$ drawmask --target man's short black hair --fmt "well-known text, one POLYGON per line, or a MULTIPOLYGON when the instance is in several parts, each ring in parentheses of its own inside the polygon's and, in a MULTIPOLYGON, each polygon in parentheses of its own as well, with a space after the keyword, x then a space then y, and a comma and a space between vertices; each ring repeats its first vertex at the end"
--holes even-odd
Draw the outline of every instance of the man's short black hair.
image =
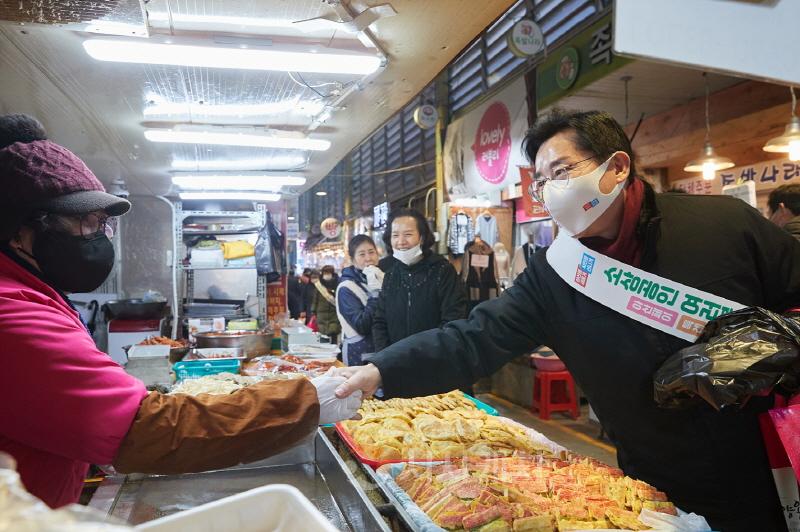
POLYGON ((621 125, 607 112, 595 111, 572 111, 556 108, 538 120, 527 132, 522 145, 525 152, 530 162, 534 164, 537 153, 542 145, 548 140, 560 132, 569 131, 573 132, 573 140, 578 149, 593 155, 593 159, 597 162, 602 163, 617 151, 625 152, 631 158, 629 180, 633 180, 636 175, 634 160, 634 154, 629 140, 621 125))
POLYGON ((771 213, 776 212, 782 203, 796 216, 800 215, 800 184, 786 184, 778 187, 770 192, 767 203, 771 213))
POLYGON ((43 126, 38 120, 28 115, 22 114, 10 114, 0 116, 0 149, 4 148, 16 142, 23 142, 27 143, 39 140, 47 140, 47 135, 43 126))
POLYGON ((392 225, 395 219, 402 217, 411 217, 415 219, 420 236, 420 246, 424 253, 432 248, 435 243, 435 238, 424 216, 419 211, 412 209, 402 208, 397 210, 392 211, 387 221, 386 229, 383 235, 383 241, 389 254, 393 254, 393 250, 391 244, 391 239, 392 225))
POLYGON ((351 259, 354 259, 357 250, 363 243, 368 243, 374 247, 377 248, 376 244, 372 238, 366 235, 361 234, 355 236, 349 241, 348 246, 348 253, 351 259))

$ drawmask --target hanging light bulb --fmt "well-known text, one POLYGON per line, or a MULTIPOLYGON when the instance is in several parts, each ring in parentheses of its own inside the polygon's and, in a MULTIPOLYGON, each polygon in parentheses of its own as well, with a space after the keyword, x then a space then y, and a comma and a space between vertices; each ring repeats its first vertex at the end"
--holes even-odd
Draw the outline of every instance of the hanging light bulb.
POLYGON ((789 156, 790 160, 795 161, 800 161, 800 139, 796 139, 789 142, 789 156))
POLYGON ((714 163, 710 162, 704 162, 702 166, 702 173, 703 179, 708 180, 713 180, 715 176, 716 171, 716 167, 714 163))
POLYGON ((684 171, 689 172, 701 172, 704 180, 714 180, 717 171, 723 170, 735 166, 734 162, 730 159, 716 154, 710 141, 709 93, 709 87, 707 79, 707 73, 703 73, 705 84, 705 117, 706 133, 704 146, 698 158, 689 161, 684 167, 684 171))
POLYGON ((800 161, 800 119, 796 114, 796 109, 797 101, 793 85, 790 88, 792 99, 792 116, 782 135, 771 139, 764 145, 763 150, 768 152, 777 153, 788 153, 789 159, 793 161, 800 161))

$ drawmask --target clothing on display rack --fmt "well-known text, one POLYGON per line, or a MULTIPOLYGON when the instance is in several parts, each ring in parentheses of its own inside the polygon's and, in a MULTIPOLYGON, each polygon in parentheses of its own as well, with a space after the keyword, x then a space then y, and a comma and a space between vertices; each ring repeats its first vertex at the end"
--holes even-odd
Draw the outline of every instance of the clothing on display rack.
POLYGON ((467 287, 468 303, 468 312, 480 303, 499 296, 497 271, 495 266, 495 254, 492 248, 478 236, 471 242, 465 248, 461 275, 467 287))
POLYGON ((481 215, 478 216, 475 222, 475 235, 479 235, 489 246, 493 246, 498 241, 499 236, 497 220, 492 213, 488 211, 484 211, 481 215))
POLYGON ((532 242, 528 242, 516 249, 513 260, 512 267, 512 277, 516 278, 527 266, 534 253, 540 248, 532 242))
POLYGON ((463 211, 459 211, 450 218, 448 230, 448 247, 451 254, 455 256, 461 256, 464 252, 466 245, 474 239, 474 229, 471 217, 463 211))
POLYGON ((495 256, 495 263, 499 284, 501 289, 504 289, 510 286, 512 282, 511 275, 511 258, 503 243, 502 242, 498 242, 493 245, 495 256))

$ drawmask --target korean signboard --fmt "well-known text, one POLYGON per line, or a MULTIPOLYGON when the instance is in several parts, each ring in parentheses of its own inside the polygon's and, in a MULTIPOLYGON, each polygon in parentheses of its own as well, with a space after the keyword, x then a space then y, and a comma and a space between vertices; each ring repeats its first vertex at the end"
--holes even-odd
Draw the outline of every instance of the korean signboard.
POLYGON ((800 182, 800 161, 791 161, 787 158, 757 163, 750 165, 741 166, 717 172, 714 180, 706 181, 700 176, 678 180, 672 183, 672 186, 691 194, 723 194, 723 187, 749 182, 753 182, 757 192, 770 190, 783 184, 800 182))
POLYGON ((518 178, 517 167, 529 165, 520 146, 528 126, 527 119, 528 112, 524 78, 519 78, 491 99, 463 117, 452 122, 448 127, 444 150, 445 184, 451 199, 501 190, 516 182, 518 178))
POLYGON ((387 223, 389 214, 389 202, 385 202, 373 207, 373 219, 372 228, 377 229, 384 227, 387 223))
POLYGON ((339 237, 342 231, 342 227, 340 222, 334 218, 326 218, 320 225, 320 230, 323 236, 328 239, 335 239, 339 237))
POLYGON ((613 42, 612 16, 608 14, 548 57, 537 69, 537 101, 540 109, 547 107, 571 91, 579 89, 603 77, 632 60, 614 55, 612 50, 613 42))
POLYGON ((278 314, 286 312, 287 308, 287 276, 281 276, 280 280, 267 285, 267 319, 270 321, 274 321, 278 314))

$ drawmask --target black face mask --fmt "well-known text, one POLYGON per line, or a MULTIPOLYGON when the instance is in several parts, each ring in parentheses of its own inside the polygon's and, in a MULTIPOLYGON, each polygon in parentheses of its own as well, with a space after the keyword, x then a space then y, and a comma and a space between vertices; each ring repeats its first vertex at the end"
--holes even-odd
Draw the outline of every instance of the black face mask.
POLYGON ((80 293, 93 291, 103 283, 113 269, 115 256, 113 244, 102 230, 97 232, 89 239, 54 230, 47 230, 36 234, 32 255, 46 279, 53 283, 55 287, 65 292, 80 293))

